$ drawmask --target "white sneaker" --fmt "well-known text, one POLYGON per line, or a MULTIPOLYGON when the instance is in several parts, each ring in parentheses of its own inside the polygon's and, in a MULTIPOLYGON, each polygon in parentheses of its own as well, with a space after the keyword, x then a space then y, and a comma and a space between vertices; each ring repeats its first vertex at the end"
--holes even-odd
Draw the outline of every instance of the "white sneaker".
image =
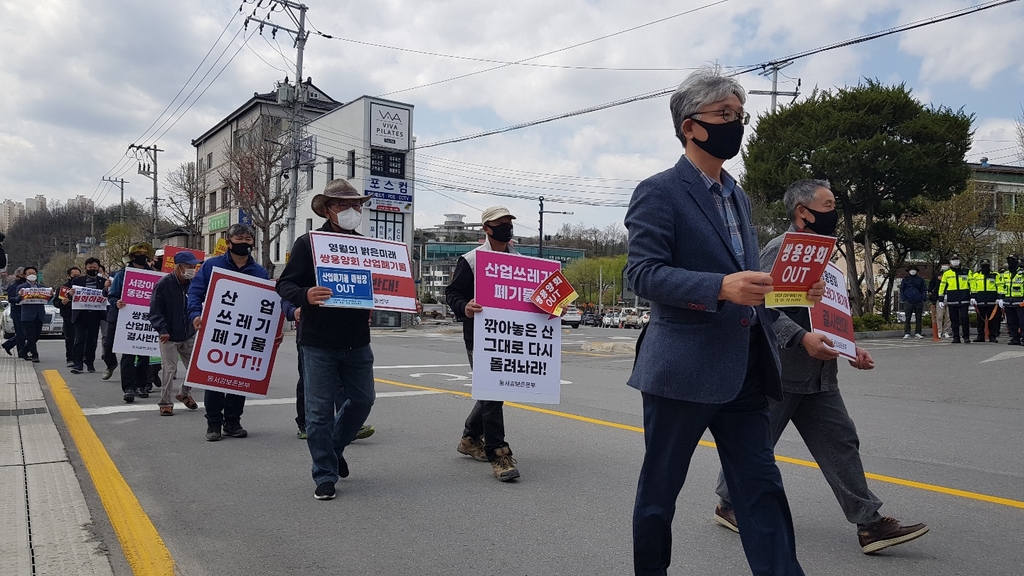
POLYGON ((917 339, 923 339, 923 336, 920 334, 916 334, 915 337, 917 339))
POLYGON ((911 337, 911 335, 909 334, 905 334, 903 337, 903 339, 910 339, 911 337))

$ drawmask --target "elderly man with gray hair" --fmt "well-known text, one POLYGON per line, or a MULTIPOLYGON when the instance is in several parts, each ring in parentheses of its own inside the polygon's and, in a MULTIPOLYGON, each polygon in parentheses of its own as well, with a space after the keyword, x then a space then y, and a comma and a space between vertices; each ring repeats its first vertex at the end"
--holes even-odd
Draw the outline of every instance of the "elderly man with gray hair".
MULTIPOLYGON (((795 550, 793 523, 772 448, 767 397, 783 398, 773 316, 764 307, 765 295, 772 291, 772 277, 759 269, 757 237, 751 223, 751 203, 734 178, 722 168, 725 161, 738 155, 749 114, 744 111, 745 91, 734 79, 724 76, 718 68, 703 68, 688 76, 670 100, 674 134, 683 143, 684 153, 675 166, 638 184, 624 222, 630 234, 626 273, 637 295, 651 302, 651 319, 637 340, 635 364, 627 385, 641 390, 646 451, 639 479, 633 518, 634 568, 636 575, 665 576, 670 562, 672 542, 671 527, 677 501, 694 451, 706 429, 714 435, 728 485, 733 494, 743 547, 752 572, 758 575, 803 576, 795 550)), ((825 288, 820 280, 810 290, 811 301, 820 301, 825 288)))
MULTIPOLYGON (((769 401, 772 441, 776 444, 789 422, 793 422, 833 491, 848 521, 858 526, 858 538, 863 552, 867 554, 920 537, 930 530, 923 524, 904 526, 895 518, 881 516, 878 511, 882 503, 868 487, 859 453, 859 439, 838 387, 838 353, 832 347, 833 343, 825 334, 811 332, 809 308, 779 308, 780 313, 773 326, 780 348, 783 399, 769 401)), ((783 197, 791 223, 790 231, 834 236, 838 217, 834 195, 826 180, 801 180, 790 185, 783 197)), ((714 513, 715 521, 726 528, 739 532, 725 477, 720 472, 717 493, 721 500, 714 513)), ((760 254, 761 270, 771 270, 785 235, 770 240, 760 254)), ((861 370, 874 369, 874 361, 866 350, 856 347, 856 360, 850 360, 850 365, 861 370)))

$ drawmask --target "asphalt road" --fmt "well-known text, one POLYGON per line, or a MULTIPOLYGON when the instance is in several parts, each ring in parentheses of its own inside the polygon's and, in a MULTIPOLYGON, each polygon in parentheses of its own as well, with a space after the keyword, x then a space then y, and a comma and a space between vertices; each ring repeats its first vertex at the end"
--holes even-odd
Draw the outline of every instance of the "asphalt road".
MULTIPOLYGON (((541 407, 587 419, 506 407, 506 431, 523 477, 515 483, 498 483, 487 466, 454 451, 472 400, 440 391, 469 392, 469 368, 460 334, 417 331, 374 335, 378 399, 368 421, 378 432, 345 451, 353 475, 339 482, 337 500, 314 501, 307 446, 295 436, 293 396, 296 376, 294 340, 287 336, 277 359, 269 400, 248 403, 242 421, 250 437, 206 443, 203 415, 176 405, 174 417, 159 417, 154 396, 125 409, 116 377, 104 383, 97 374, 71 375, 63 365, 60 341, 41 341, 42 369, 58 369, 169 549, 181 574, 218 576, 312 574, 371 575, 615 575, 631 573, 631 511, 643 446, 641 432, 613 426, 642 427, 640 393, 625 386, 633 358, 627 354, 582 352, 583 342, 631 341, 637 332, 587 327, 563 331, 562 404, 541 407)), ((884 503, 881 513, 932 526, 925 537, 871 557, 860 553, 854 526, 847 523, 819 471, 800 463, 780 462, 796 525, 798 553, 807 574, 910 575, 1024 575, 1024 349, 1000 344, 952 345, 946 342, 888 340, 864 342, 879 366, 868 373, 841 366, 841 389, 860 434, 865 469, 886 479, 869 482, 884 503), (987 502, 985 496, 1004 498, 1009 502, 987 502)), ((672 574, 749 574, 737 536, 712 522, 718 456, 712 448, 698 447, 678 503, 672 574)), ((102 541, 109 550, 116 574, 132 572, 71 441, 67 441, 102 541)), ((777 447, 777 455, 800 460, 811 459, 792 426, 777 447)))

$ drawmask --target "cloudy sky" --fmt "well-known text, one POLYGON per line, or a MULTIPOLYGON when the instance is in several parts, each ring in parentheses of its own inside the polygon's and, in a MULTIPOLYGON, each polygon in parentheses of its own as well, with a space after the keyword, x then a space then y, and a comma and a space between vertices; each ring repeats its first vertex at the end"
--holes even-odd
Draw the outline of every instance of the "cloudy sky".
MULTIPOLYGON (((674 86, 693 68, 713 62, 732 68, 759 63, 988 2, 965 0, 588 0, 485 2, 466 0, 307 0, 309 25, 335 39, 312 34, 306 48, 303 74, 334 99, 347 102, 361 95, 381 95, 415 105, 414 132, 419 145, 534 120, 674 86), (500 64, 396 50, 391 47, 501 62, 518 61, 555 51, 547 56, 445 82, 500 64)), ((38 193, 59 201, 83 195, 105 205, 117 201, 116 188, 100 182, 103 176, 127 178, 126 196, 148 202, 152 186, 124 153, 130 143, 159 145, 161 172, 196 157, 190 142, 257 92, 268 92, 286 74, 293 78, 295 52, 287 35, 243 31, 239 0, 105 0, 101 2, 0 0, 0 199, 23 200, 38 193)), ((416 226, 434 225, 450 212, 477 215, 479 208, 502 202, 521 214, 521 227, 536 228, 537 201, 455 191, 451 187, 500 191, 518 196, 572 199, 576 205, 545 202, 547 209, 575 212, 545 217, 548 232, 565 222, 602 226, 621 221, 635 182, 672 164, 679 154, 664 96, 504 134, 422 150, 417 154, 416 226)), ((1024 99, 1024 2, 1017 2, 950 21, 801 59, 782 71, 780 90, 793 90, 800 78, 802 92, 852 85, 867 77, 890 83, 905 82, 922 102, 963 109, 975 115, 975 142, 966 160, 1021 165, 1014 142, 1014 123, 1024 99)), ((739 78, 748 89, 770 89, 770 80, 750 73, 739 78)), ((755 117, 770 107, 768 96, 751 96, 746 107, 755 117)), ((725 166, 735 173, 743 172, 739 157, 725 166)), ((285 24, 283 13, 271 17, 285 24)))

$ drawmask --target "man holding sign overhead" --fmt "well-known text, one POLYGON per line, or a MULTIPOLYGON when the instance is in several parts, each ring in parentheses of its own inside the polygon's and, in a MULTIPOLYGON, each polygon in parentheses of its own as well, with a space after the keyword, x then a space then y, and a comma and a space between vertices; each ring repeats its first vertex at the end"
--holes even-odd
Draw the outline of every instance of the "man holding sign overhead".
MULTIPOLYGON (((336 496, 335 482, 350 475, 343 451, 354 439, 367 418, 375 401, 372 351, 370 347, 369 310, 374 304, 372 273, 359 267, 364 263, 382 262, 387 256, 381 257, 379 249, 374 248, 375 258, 361 258, 362 250, 350 251, 345 238, 362 236, 355 230, 361 225, 363 205, 372 197, 360 193, 345 180, 337 179, 328 182, 323 192, 314 196, 311 202, 313 212, 327 220, 316 232, 337 234, 328 244, 339 249, 330 251, 337 259, 336 266, 345 266, 322 271, 334 288, 325 286, 318 272, 311 235, 307 233, 296 240, 288 262, 277 284, 277 294, 301 310, 297 336, 304 384, 307 445, 312 459, 312 476, 316 485, 314 499, 331 500, 336 496)), ((408 270, 408 261, 400 263, 408 270)))
MULTIPOLYGON (((838 387, 838 352, 832 339, 817 330, 821 328, 812 321, 810 309, 806 307, 779 308, 780 313, 773 326, 780 350, 783 399, 769 399, 769 413, 773 443, 777 443, 790 420, 794 423, 837 498, 848 520, 858 525, 858 539, 864 553, 870 553, 917 538, 929 530, 923 523, 905 527, 895 519, 881 516, 878 511, 882 503, 867 486, 859 453, 859 441, 854 423, 848 413, 838 387)), ((783 198, 792 224, 790 231, 826 236, 834 236, 838 216, 835 199, 828 182, 823 180, 802 180, 791 184, 783 198)), ((721 501, 714 514, 715 522, 739 533, 724 475, 720 473, 717 491, 721 501)), ((784 243, 785 234, 772 239, 759 254, 762 269, 771 269, 784 243)), ((857 369, 870 370, 875 365, 869 353, 858 346, 849 364, 857 369)), ((845 284, 838 269, 832 268, 826 275, 826 284, 844 292, 845 284)), ((814 307, 813 312, 824 312, 833 291, 826 289, 825 300, 814 307)))

